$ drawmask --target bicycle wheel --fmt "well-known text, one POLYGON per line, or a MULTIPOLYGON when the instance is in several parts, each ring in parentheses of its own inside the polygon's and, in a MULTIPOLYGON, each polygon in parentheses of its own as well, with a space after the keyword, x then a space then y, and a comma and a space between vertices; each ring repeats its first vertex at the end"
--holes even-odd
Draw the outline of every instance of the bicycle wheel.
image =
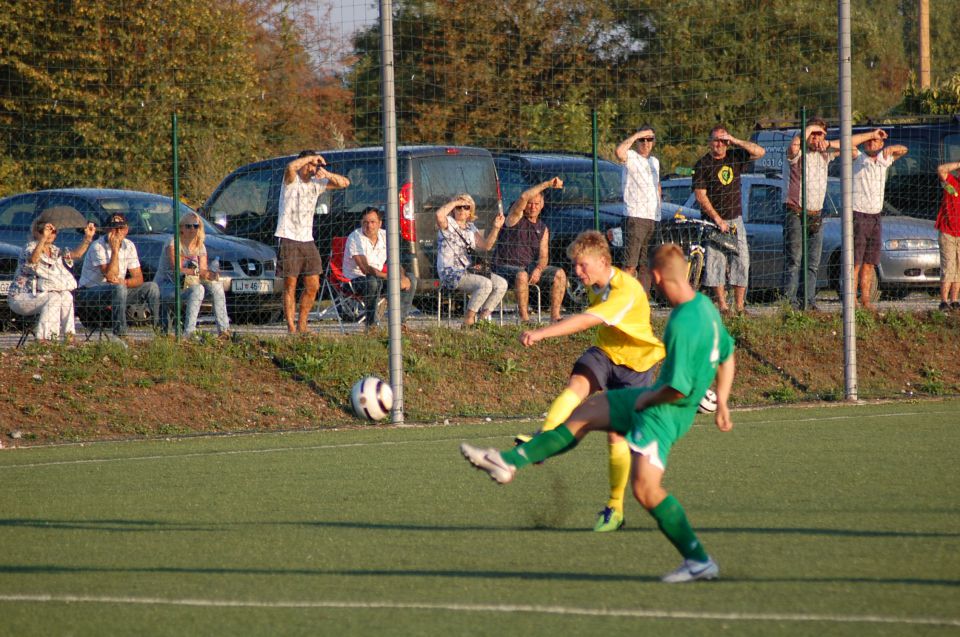
POLYGON ((700 250, 694 250, 688 257, 688 280, 691 286, 694 290, 698 290, 700 286, 703 267, 704 265, 704 253, 700 250))

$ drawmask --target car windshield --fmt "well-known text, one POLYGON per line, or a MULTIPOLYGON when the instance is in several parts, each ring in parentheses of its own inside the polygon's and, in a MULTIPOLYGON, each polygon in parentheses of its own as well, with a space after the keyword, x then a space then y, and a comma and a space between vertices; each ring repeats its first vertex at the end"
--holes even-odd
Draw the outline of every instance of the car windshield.
MULTIPOLYGON (((131 234, 172 234, 175 227, 173 215, 172 200, 164 197, 140 197, 132 196, 103 198, 98 200, 102 221, 112 214, 119 213, 126 217, 131 234)), ((202 221, 206 234, 222 234, 221 230, 203 218, 202 221)), ((181 202, 180 207, 180 216, 195 212, 190 208, 181 202)))
MULTIPOLYGON (((571 172, 557 171, 564 183, 564 188, 560 190, 549 189, 544 192, 546 204, 577 205, 590 205, 594 202, 593 185, 593 171, 571 172)), ((599 183, 599 201, 605 203, 622 202, 622 169, 616 167, 600 167, 598 171, 599 183)), ((535 182, 544 181, 550 177, 545 174, 535 178, 535 182)))

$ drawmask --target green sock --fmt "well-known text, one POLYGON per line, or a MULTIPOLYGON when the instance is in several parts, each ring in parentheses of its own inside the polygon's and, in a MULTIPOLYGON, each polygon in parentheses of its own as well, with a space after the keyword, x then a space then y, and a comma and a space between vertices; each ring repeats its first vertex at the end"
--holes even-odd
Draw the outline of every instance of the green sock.
POLYGON ((659 528, 685 559, 691 559, 701 562, 706 562, 709 558, 702 545, 696 536, 689 523, 683 508, 673 496, 668 495, 662 502, 649 512, 657 522, 659 528))
POLYGON ((501 452, 501 457, 508 463, 518 468, 525 466, 531 463, 541 462, 550 457, 571 450, 577 443, 577 439, 564 424, 555 429, 539 433, 530 441, 505 452, 501 452))

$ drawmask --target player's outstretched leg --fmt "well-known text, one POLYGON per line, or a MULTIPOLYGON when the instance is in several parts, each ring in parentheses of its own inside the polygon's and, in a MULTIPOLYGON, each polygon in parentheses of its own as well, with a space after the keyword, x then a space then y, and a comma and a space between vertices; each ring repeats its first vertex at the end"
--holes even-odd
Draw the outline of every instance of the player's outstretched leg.
POLYGON ((465 443, 461 443, 460 448, 462 454, 474 467, 487 472, 494 481, 500 484, 505 484, 512 481, 517 469, 504 461, 499 451, 493 448, 481 449, 465 443))

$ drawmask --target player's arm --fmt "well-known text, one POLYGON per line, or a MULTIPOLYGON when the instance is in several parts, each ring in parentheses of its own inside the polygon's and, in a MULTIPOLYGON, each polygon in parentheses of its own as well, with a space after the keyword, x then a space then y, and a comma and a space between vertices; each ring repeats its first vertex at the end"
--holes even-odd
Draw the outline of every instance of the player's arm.
POLYGON ((715 423, 719 430, 724 431, 728 431, 732 429, 733 423, 730 417, 728 405, 728 400, 732 386, 735 373, 735 356, 732 352, 729 357, 719 365, 716 378, 717 388, 717 410, 715 416, 715 423))
POLYGON ((520 337, 521 344, 528 347, 539 341, 544 339, 574 334, 591 328, 601 324, 603 322, 601 318, 590 314, 582 313, 538 329, 523 332, 520 337))
POLYGON ((668 385, 664 385, 655 390, 641 393, 635 403, 634 408, 637 412, 656 405, 676 402, 686 395, 668 385))
POLYGON ((939 179, 943 182, 946 182, 949 174, 954 171, 960 169, 960 161, 955 162, 950 162, 939 165, 937 171, 939 179))

